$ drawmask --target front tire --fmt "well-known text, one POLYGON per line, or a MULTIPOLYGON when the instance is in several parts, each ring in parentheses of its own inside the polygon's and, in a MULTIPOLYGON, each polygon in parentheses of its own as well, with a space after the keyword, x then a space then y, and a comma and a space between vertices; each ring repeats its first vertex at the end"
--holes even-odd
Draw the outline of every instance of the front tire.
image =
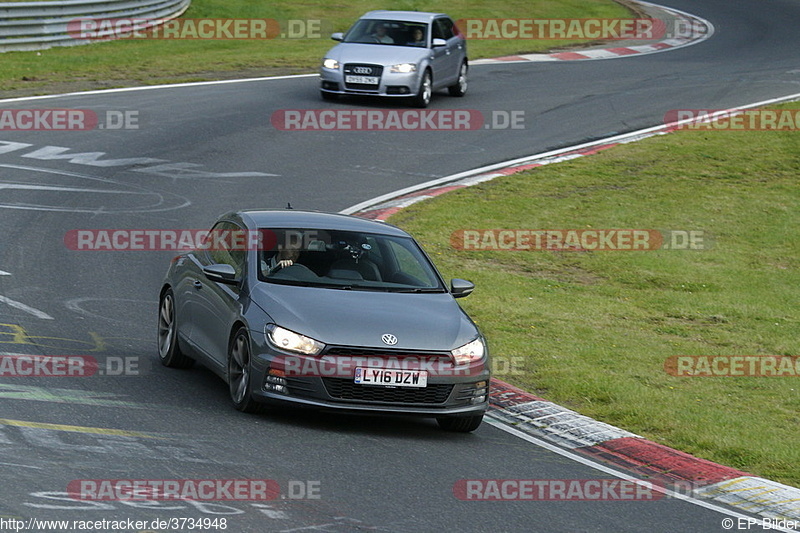
POLYGON ((459 75, 456 83, 448 88, 449 93, 451 96, 462 97, 466 94, 468 82, 467 81, 468 66, 466 61, 464 61, 461 66, 459 71, 459 75))
POLYGON ((326 101, 334 101, 338 100, 339 96, 338 94, 325 91, 320 91, 321 98, 326 101))
POLYGON ((484 414, 479 415, 458 417, 443 417, 437 418, 437 422, 441 429, 452 432, 471 432, 477 429, 481 425, 484 414))
POLYGON ((228 359, 228 379, 230 395, 234 406, 237 410, 247 413, 254 413, 260 410, 261 405, 252 398, 251 391, 251 357, 249 337, 245 327, 239 329, 230 344, 228 359))
POLYGON ((159 356, 162 364, 167 367, 176 368, 189 368, 194 364, 193 360, 181 352, 178 342, 178 338, 174 292, 169 288, 162 296, 159 306, 158 333, 158 342, 159 356))
POLYGON ((413 106, 420 108, 426 108, 430 102, 432 94, 432 79, 430 71, 426 70, 423 75, 417 94, 413 99, 413 106))

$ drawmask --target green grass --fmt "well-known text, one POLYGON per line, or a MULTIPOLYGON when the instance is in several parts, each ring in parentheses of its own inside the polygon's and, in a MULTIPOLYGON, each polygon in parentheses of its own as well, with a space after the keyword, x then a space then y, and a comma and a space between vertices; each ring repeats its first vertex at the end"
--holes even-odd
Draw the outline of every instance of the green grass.
MULTIPOLYGON (((363 13, 376 8, 374 1, 354 0, 342 4, 313 0, 299 2, 288 0, 194 0, 184 18, 249 18, 321 20, 326 30, 321 38, 301 39, 241 40, 122 40, 71 47, 58 47, 38 52, 9 52, 1 55, 0 90, 24 90, 46 92, 55 84, 80 83, 89 86, 110 86, 215 79, 230 73, 258 74, 311 72, 316 70, 323 55, 334 44, 327 31, 344 31, 363 13)), ((444 0, 440 2, 394 0, 380 5, 387 9, 444 11, 455 18, 546 18, 631 17, 630 11, 611 0, 547 0, 536 2, 525 0, 501 0, 491 4, 475 0, 464 1, 444 0)), ((476 58, 545 50, 555 46, 562 47, 579 41, 497 40, 476 40, 470 42, 470 57, 476 58)))
POLYGON ((477 290, 461 303, 487 335, 493 355, 520 358, 517 371, 496 376, 586 414, 686 452, 800 487, 800 378, 672 377, 663 370, 664 359, 674 355, 800 355, 800 186, 800 132, 717 132, 685 131, 615 148, 590 157, 537 169, 458 191, 409 207, 389 220, 416 235, 447 277, 462 277, 476 282, 477 290), (455 250, 450 246, 451 233, 462 228, 566 229, 613 228, 701 230, 714 235, 714 248, 698 251, 495 252, 455 250))

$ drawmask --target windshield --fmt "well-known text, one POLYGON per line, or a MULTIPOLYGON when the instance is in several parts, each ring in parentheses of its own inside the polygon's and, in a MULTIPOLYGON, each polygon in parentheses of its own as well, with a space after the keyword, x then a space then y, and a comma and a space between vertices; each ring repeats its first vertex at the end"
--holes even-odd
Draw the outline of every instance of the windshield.
POLYGON ((266 237, 259 252, 259 279, 266 282, 342 289, 400 292, 446 292, 445 288, 430 262, 413 239, 375 234, 344 231, 309 229, 264 229, 259 230, 266 237))
POLYGON ((428 47, 428 25, 424 23, 407 22, 388 20, 362 19, 355 23, 345 36, 343 42, 348 43, 360 43, 369 44, 424 47, 428 47))

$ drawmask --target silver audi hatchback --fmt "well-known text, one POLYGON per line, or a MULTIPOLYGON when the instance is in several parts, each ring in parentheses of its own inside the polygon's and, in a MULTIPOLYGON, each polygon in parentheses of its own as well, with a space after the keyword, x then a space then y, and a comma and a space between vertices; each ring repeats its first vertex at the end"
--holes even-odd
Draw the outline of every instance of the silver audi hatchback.
POLYGON ((409 99, 417 107, 427 107, 434 91, 446 88, 452 96, 463 96, 467 89, 468 58, 466 42, 451 18, 444 14, 406 11, 373 11, 366 14, 353 25, 346 34, 334 33, 331 38, 341 42, 327 53, 323 60, 321 70, 321 96, 328 101, 342 95, 370 95, 384 97, 397 97, 409 99))
POLYGON ((417 242, 403 230, 385 223, 344 215, 290 210, 240 211, 222 216, 210 230, 201 248, 175 257, 171 263, 159 292, 158 343, 160 359, 166 367, 186 368, 199 360, 227 382, 234 407, 250 413, 266 403, 380 414, 386 413, 435 418, 445 430, 465 432, 477 429, 488 406, 490 371, 485 339, 454 299, 468 295, 475 287, 465 280, 453 279, 448 286, 417 242))

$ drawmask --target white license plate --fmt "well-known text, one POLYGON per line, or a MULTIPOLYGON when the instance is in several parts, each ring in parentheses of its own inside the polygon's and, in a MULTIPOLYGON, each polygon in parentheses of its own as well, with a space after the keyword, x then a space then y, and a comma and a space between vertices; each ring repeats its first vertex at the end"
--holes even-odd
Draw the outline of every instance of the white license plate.
POLYGON ((369 76, 356 76, 347 75, 345 78, 346 83, 358 84, 379 85, 379 77, 369 76))
POLYGON ((359 367, 355 369, 355 384, 391 386, 394 387, 416 387, 423 388, 427 386, 427 371, 417 370, 384 369, 378 368, 369 368, 359 367))

